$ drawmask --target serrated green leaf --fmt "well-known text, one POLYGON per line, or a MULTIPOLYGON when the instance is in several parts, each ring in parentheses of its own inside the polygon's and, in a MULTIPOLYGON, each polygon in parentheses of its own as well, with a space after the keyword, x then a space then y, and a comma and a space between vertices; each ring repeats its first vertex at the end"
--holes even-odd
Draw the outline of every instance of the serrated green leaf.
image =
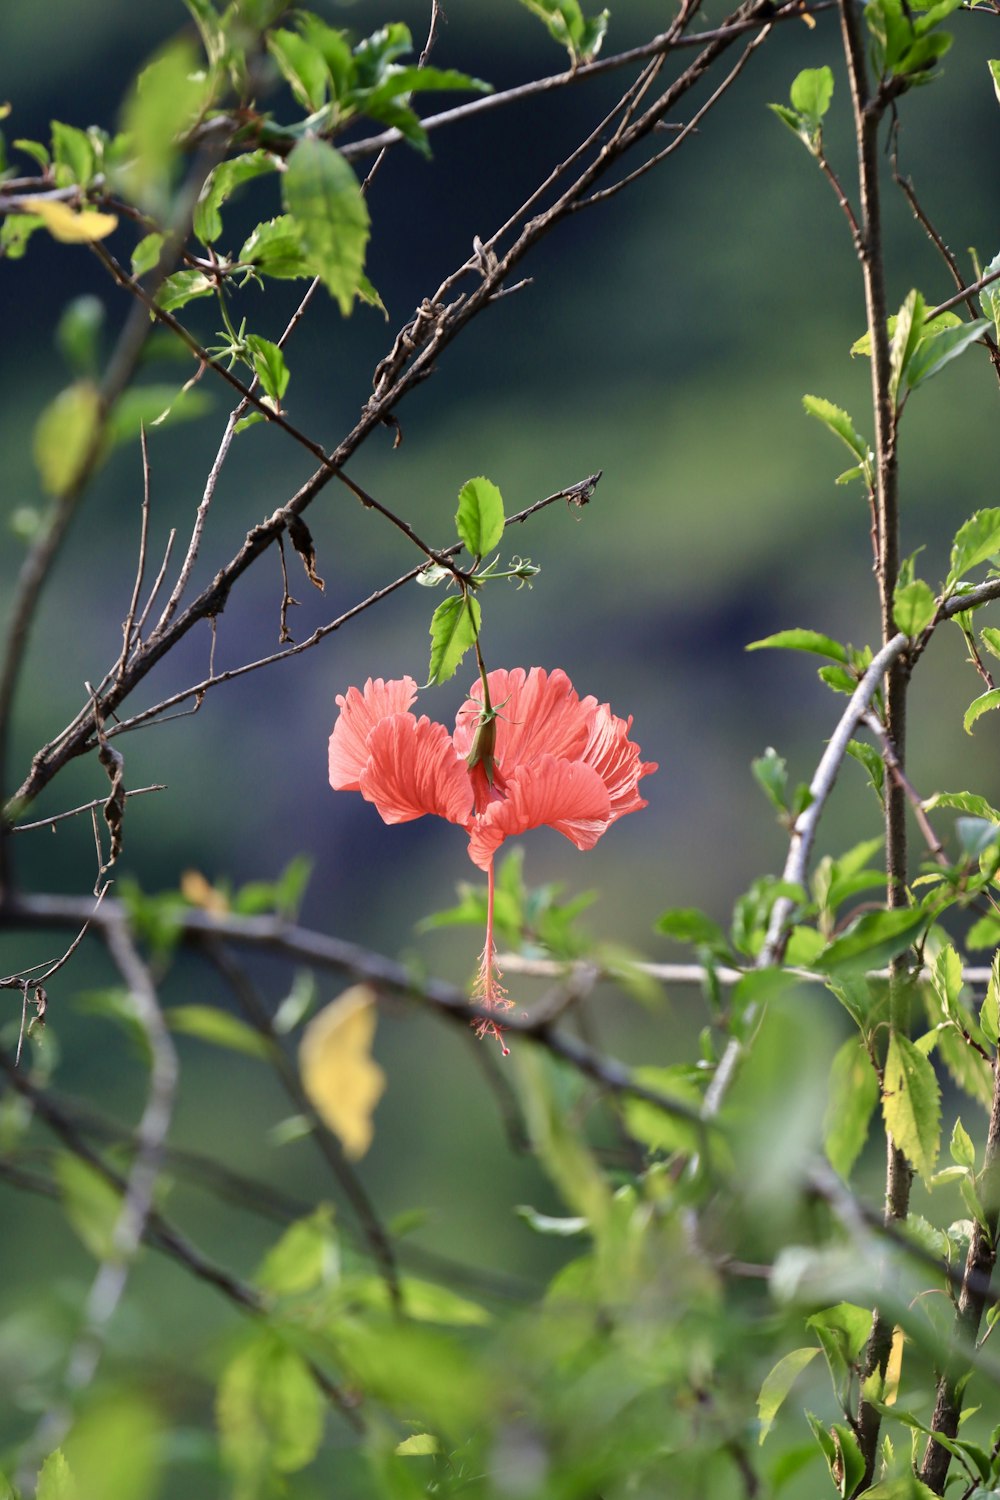
POLYGON ((929 812, 939 807, 952 808, 965 813, 1000 824, 1000 812, 996 809, 982 796, 964 791, 956 793, 943 792, 934 794, 923 802, 924 810, 929 812))
POLYGON ((916 579, 901 588, 896 588, 893 604, 893 616, 896 627, 910 637, 917 637, 934 619, 937 606, 935 596, 929 585, 921 579, 916 579))
POLYGON ((93 142, 84 130, 53 120, 51 124, 55 178, 57 187, 64 187, 76 184, 85 188, 94 174, 96 166, 93 142))
MULTIPOLYGON (((62 1450, 57 1448, 46 1457, 39 1472, 36 1489, 36 1500, 79 1500, 79 1492, 67 1460, 62 1450)), ((10 1489, 9 1496, 14 1500, 14 1492, 10 1489)))
POLYGON ((467 651, 475 644, 481 625, 481 610, 478 600, 472 595, 447 598, 434 612, 430 625, 431 645, 428 686, 437 685, 451 679, 467 651))
POLYGON ((978 319, 966 324, 946 327, 937 332, 928 332, 935 327, 933 322, 929 325, 909 361, 905 374, 908 389, 915 389, 933 376, 975 343, 980 341, 989 324, 988 319, 978 319))
POLYGON ((851 1037, 839 1048, 831 1063, 828 1102, 823 1126, 824 1148, 832 1167, 846 1180, 865 1143, 871 1118, 879 1099, 878 1079, 867 1050, 861 1038, 851 1037))
POLYGON ((278 404, 284 396, 290 379, 290 374, 281 349, 277 344, 258 335, 248 335, 245 341, 252 356, 254 370, 267 396, 278 404))
POLYGON ((755 758, 751 764, 752 773, 774 807, 783 814, 786 810, 785 792, 787 783, 787 769, 786 762, 772 747, 768 747, 762 756, 755 758))
POLYGON ((748 644, 745 649, 751 651, 768 648, 796 650, 827 656, 836 661, 847 664, 849 660, 846 648, 838 642, 823 634, 809 629, 792 628, 781 631, 748 644))
POLYGON ((203 244, 210 244, 219 238, 223 231, 220 209, 239 186, 257 177, 277 170, 279 160, 272 153, 264 150, 255 150, 219 163, 207 179, 199 196, 193 219, 193 230, 203 244))
MULTIPOLYGON (((309 113, 316 113, 326 102, 331 82, 330 71, 319 47, 311 40, 294 31, 278 28, 268 32, 267 46, 299 104, 309 113)), ((349 48, 345 45, 345 50, 349 57, 349 48)))
POLYGON ((139 279, 158 264, 165 236, 157 231, 146 235, 139 241, 132 253, 131 262, 132 276, 139 279))
POLYGON ((918 906, 865 913, 844 932, 827 946, 816 960, 817 967, 828 973, 841 973, 855 969, 876 968, 904 951, 927 922, 927 916, 918 906))
POLYGON ((194 299, 212 295, 215 291, 215 284, 200 271, 193 269, 186 269, 174 273, 164 280, 156 295, 156 303, 163 311, 172 312, 194 299))
POLYGON ((505 518, 502 496, 497 486, 483 476, 466 481, 461 490, 455 520, 458 535, 472 556, 483 557, 497 547, 503 535, 505 518))
POLYGON ((954 1017, 959 1013, 961 992, 963 985, 962 962, 957 952, 952 944, 945 944, 936 957, 931 972, 931 981, 941 1002, 944 1013, 950 1017, 954 1017))
MULTIPOLYGON (((992 321, 995 331, 1000 331, 1000 281, 994 281, 981 290, 979 300, 982 311, 987 318, 992 321)), ((984 268, 983 276, 1000 271, 1000 255, 998 255, 984 268)), ((991 73, 994 67, 1000 68, 1000 63, 990 63, 991 73)), ((997 78, 994 74, 994 87, 997 88, 997 78)))
POLYGON ((916 1045, 903 1035, 893 1031, 890 1037, 884 1072, 883 1091, 883 1118, 894 1142, 925 1181, 932 1175, 940 1144, 940 1090, 932 1064, 916 1045))
POLYGON ((440 1451, 440 1442, 433 1434, 425 1433, 419 1433, 399 1442, 394 1449, 395 1454, 399 1456, 423 1456, 435 1454, 440 1451))
POLYGON ((171 1030, 195 1037, 212 1045, 234 1051, 265 1061, 270 1058, 270 1049, 266 1038, 236 1017, 208 1005, 191 1004, 173 1007, 165 1011, 165 1018, 171 1030))
POLYGON ((254 265, 262 272, 277 279, 301 279, 312 275, 311 265, 305 253, 298 225, 290 215, 284 214, 258 224, 244 243, 238 257, 241 263, 254 265))
POLYGON ((989 1043, 995 1047, 1000 1041, 1000 955, 994 955, 987 990, 980 1010, 979 1021, 980 1026, 989 1043))
POLYGON ((909 292, 898 314, 890 341, 890 375, 889 392, 891 401, 899 402, 901 387, 904 391, 908 365, 919 344, 925 320, 925 303, 920 293, 914 289, 909 292))
POLYGON ((1000 689, 992 689, 973 700, 963 718, 963 726, 967 733, 971 734, 973 725, 983 714, 1000 706, 1000 689))
POLYGON ((346 317, 351 311, 363 272, 370 224, 368 209, 356 177, 348 162, 326 141, 307 136, 299 142, 289 156, 282 180, 283 205, 298 227, 303 250, 315 274, 319 275, 346 317))
POLYGON ((773 1425, 776 1415, 798 1377, 820 1351, 816 1345, 795 1349, 780 1359, 764 1379, 757 1398, 757 1408, 759 1425, 758 1443, 762 1445, 773 1425))
POLYGON ((1000 553, 1000 507, 991 507, 976 511, 959 529, 952 544, 949 573, 945 583, 949 592, 960 579, 970 570, 1000 553))
POLYGON ((975 1167, 975 1148, 971 1138, 962 1124, 961 1119, 957 1117, 949 1144, 949 1149, 952 1160, 959 1166, 974 1171, 975 1167))

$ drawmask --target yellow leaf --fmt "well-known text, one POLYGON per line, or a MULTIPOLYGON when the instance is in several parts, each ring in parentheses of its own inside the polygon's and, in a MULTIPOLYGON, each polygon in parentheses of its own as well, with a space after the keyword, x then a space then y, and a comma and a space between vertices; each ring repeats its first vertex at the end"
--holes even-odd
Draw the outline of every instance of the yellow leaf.
POLYGON ((44 225, 56 240, 63 243, 90 243, 107 237, 117 226, 118 220, 116 215, 89 210, 78 212, 65 203, 55 200, 37 198, 23 201, 29 205, 31 213, 42 219, 44 225))
POLYGON ((306 1027, 300 1047, 299 1064, 304 1090, 322 1120, 339 1137, 347 1157, 357 1160, 369 1149, 373 1135, 372 1113, 385 1088, 385 1072, 370 1058, 376 1023, 376 995, 370 986, 359 984, 348 989, 340 998, 324 1008, 306 1027))
POLYGON ((224 893, 212 886, 201 872, 192 869, 184 872, 181 878, 180 891, 183 897, 192 905, 213 914, 222 915, 230 910, 229 903, 224 893))
POLYGON ((901 1373, 905 1336, 902 1328, 897 1324, 894 1329, 892 1344, 884 1378, 884 1391, 883 1399, 886 1405, 892 1405, 896 1402, 901 1373))

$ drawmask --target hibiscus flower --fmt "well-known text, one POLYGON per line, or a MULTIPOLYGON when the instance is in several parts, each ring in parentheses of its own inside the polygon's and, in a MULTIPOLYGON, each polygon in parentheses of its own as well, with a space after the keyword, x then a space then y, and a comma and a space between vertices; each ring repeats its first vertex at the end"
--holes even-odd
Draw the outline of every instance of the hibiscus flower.
MULTIPOLYGON (((410 713, 418 692, 414 679, 372 680, 337 697, 340 712, 329 742, 329 776, 333 789, 360 791, 387 823, 405 822, 432 813, 466 830, 471 860, 488 875, 487 934, 473 997, 493 1011, 511 1008, 496 963, 493 928, 495 853, 505 839, 546 824, 562 833, 582 850, 589 849, 616 819, 647 805, 638 792, 639 779, 657 769, 656 763, 641 762, 639 747, 627 738, 633 721, 619 718, 593 697, 580 698, 564 671, 536 668, 492 671, 474 686, 451 734, 444 725, 410 713)), ((500 1026, 492 1019, 475 1022, 479 1035, 494 1035, 503 1045, 500 1026)))

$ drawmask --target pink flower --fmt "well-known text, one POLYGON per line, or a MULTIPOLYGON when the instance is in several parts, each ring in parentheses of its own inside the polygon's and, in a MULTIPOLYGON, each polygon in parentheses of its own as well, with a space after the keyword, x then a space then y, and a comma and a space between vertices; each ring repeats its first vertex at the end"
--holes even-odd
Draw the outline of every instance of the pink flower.
MULTIPOLYGON (((487 934, 476 993, 487 1008, 510 1008, 496 968, 493 941, 493 855, 506 838, 543 825, 555 827, 581 849, 589 849, 616 819, 647 805, 638 793, 638 782, 658 766, 640 761, 639 747, 627 739, 632 721, 618 718, 591 696, 581 700, 563 670, 518 669, 489 672, 486 696, 479 680, 457 717, 455 730, 409 712, 418 692, 412 678, 394 681, 368 680, 363 691, 353 688, 336 700, 341 709, 329 743, 329 776, 334 790, 359 790, 388 824, 407 821, 431 813, 466 829, 471 860, 489 875, 487 934)), ((476 1029, 500 1037, 500 1027, 482 1020, 476 1029)))

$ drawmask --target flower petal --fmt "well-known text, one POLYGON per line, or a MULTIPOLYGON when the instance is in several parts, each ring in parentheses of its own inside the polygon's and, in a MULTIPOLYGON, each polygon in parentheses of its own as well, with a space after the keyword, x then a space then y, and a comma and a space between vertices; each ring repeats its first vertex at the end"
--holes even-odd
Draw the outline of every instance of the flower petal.
POLYGON ((640 748, 628 739, 633 719, 623 720, 612 714, 608 705, 599 705, 595 714, 589 740, 582 757, 584 763, 594 768, 602 778, 610 797, 612 821, 628 813, 645 807, 647 803, 637 792, 638 781, 644 776, 658 770, 658 764, 639 762, 640 748))
MULTIPOLYGON (((496 670, 488 674, 491 704, 498 714, 494 759, 503 776, 508 778, 522 767, 546 755, 569 761, 580 759, 586 746, 597 701, 591 697, 581 701, 566 673, 559 668, 548 674, 545 669, 534 667, 527 672, 522 668, 496 670)), ((457 752, 466 756, 471 748, 482 698, 482 686, 477 682, 471 694, 472 703, 466 704, 457 717, 454 740, 457 752)))
POLYGON ((521 767, 508 778, 506 799, 491 803, 476 819, 470 833, 470 857, 481 869, 487 869, 495 851, 505 838, 542 825, 550 826, 563 834, 583 850, 591 848, 610 824, 610 794, 597 771, 579 762, 561 760, 551 755, 543 755, 530 764, 521 767))
POLYGON ((337 790, 360 790, 360 778, 368 760, 367 737, 376 723, 389 716, 407 711, 417 697, 417 684, 408 676, 398 680, 368 679, 363 692, 354 687, 349 688, 346 695, 337 695, 340 712, 329 742, 329 777, 332 787, 337 790))
POLYGON ((463 761, 456 755, 452 740, 445 726, 423 717, 417 719, 408 713, 400 713, 379 721, 369 733, 367 741, 367 763, 361 775, 359 788, 365 798, 374 804, 386 823, 408 822, 427 813, 467 827, 472 817, 473 797, 469 773, 463 761))

